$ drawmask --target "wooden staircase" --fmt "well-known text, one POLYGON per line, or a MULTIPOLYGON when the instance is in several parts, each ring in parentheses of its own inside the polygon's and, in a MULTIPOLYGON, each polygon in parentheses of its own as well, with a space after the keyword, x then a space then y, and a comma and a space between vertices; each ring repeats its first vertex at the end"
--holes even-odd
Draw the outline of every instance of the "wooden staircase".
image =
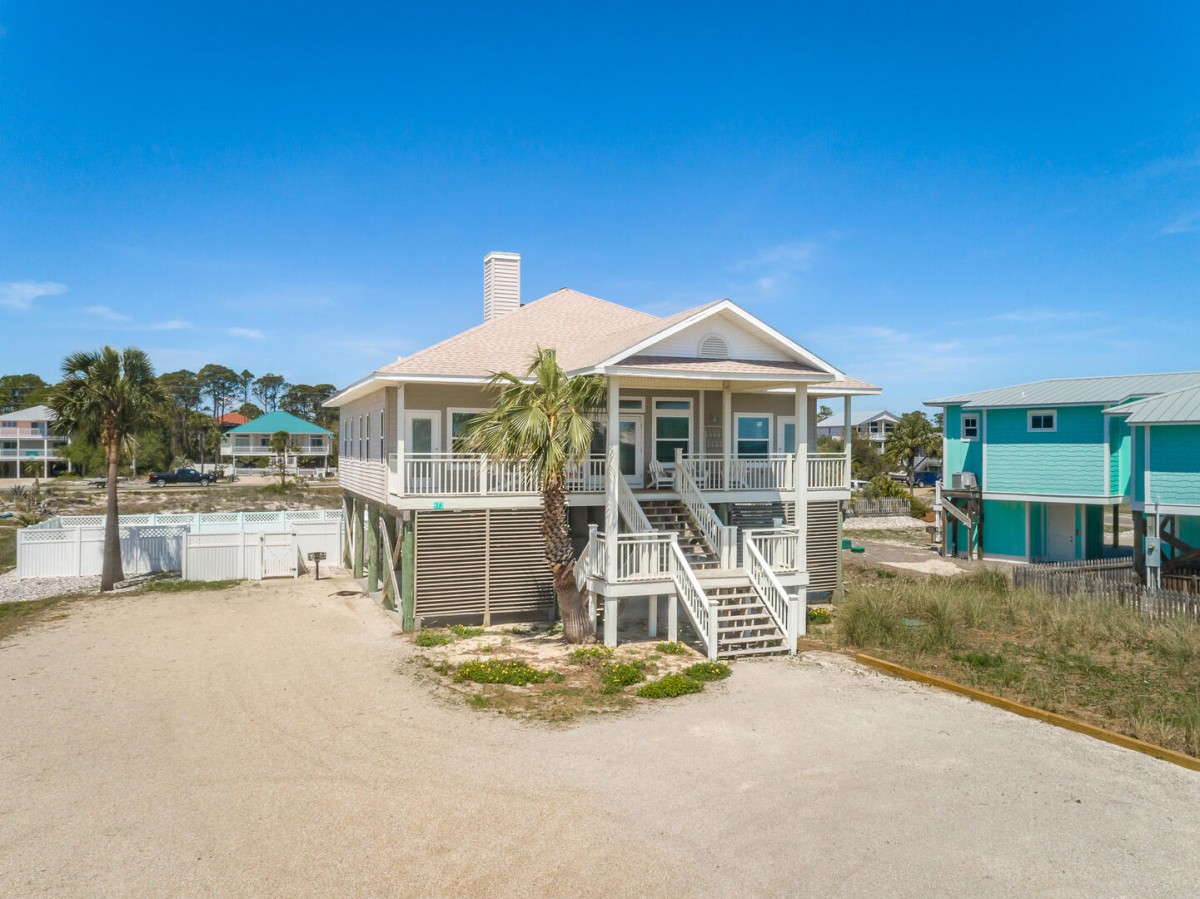
POLYGON ((698 571, 719 568, 720 561, 717 553, 693 520, 685 504, 679 500, 652 500, 639 503, 650 523, 656 531, 675 532, 679 534, 679 546, 692 568, 698 571))
POLYGON ((786 636, 775 623, 746 574, 740 570, 708 573, 701 579, 707 597, 717 608, 718 627, 717 658, 733 658, 784 654, 788 652, 786 636))

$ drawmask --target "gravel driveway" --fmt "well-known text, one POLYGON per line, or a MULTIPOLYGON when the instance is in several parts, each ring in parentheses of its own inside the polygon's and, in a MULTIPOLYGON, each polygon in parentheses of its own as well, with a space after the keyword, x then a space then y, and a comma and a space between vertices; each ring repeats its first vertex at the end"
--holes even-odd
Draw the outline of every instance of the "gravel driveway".
POLYGON ((72 605, 64 616, 19 633, 0 646, 0 896, 87 896, 440 895, 827 896, 1188 895, 1200 880, 1200 774, 944 693, 883 677, 830 654, 737 665, 734 677, 696 696, 555 731, 473 711, 439 697, 412 673, 410 645, 386 616, 360 597, 330 595, 350 582, 332 579, 245 586, 225 592, 117 597, 72 605))

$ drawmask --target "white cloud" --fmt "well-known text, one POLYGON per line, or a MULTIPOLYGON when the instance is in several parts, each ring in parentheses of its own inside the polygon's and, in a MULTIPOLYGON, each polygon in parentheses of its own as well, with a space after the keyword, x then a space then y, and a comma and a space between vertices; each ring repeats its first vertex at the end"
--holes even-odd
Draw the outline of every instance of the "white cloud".
POLYGON ((238 338, 252 340, 262 340, 265 336, 261 330, 242 327, 233 327, 226 329, 226 333, 233 337, 238 338))
POLYGON ((1191 233, 1200 231, 1200 212, 1194 212, 1177 217, 1175 221, 1161 229, 1160 234, 1164 236, 1191 233))
POLYGON ((22 282, 0 282, 0 304, 14 309, 25 310, 31 308, 35 300, 41 297, 61 295, 68 290, 66 285, 56 282, 20 281, 22 282))
POLYGON ((147 330, 156 331, 165 331, 184 330, 194 328, 193 323, 183 320, 170 320, 156 323, 146 326, 147 330))
POLYGON ((787 271, 797 271, 810 269, 819 246, 814 242, 808 241, 797 241, 766 248, 753 256, 739 261, 731 267, 734 271, 745 271, 769 267, 783 269, 787 271))
POLYGON ((83 311, 97 317, 116 322, 123 322, 131 320, 131 316, 116 312, 109 307, 102 305, 95 305, 93 306, 85 307, 83 311))

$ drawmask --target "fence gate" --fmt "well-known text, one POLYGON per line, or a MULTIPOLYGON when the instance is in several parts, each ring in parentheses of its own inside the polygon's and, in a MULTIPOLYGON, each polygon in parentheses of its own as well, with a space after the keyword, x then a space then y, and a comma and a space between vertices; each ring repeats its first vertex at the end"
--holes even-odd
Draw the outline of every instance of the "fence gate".
POLYGON ((262 556, 261 569, 263 578, 294 576, 296 572, 296 544, 292 534, 283 534, 263 533, 262 537, 261 550, 262 556))

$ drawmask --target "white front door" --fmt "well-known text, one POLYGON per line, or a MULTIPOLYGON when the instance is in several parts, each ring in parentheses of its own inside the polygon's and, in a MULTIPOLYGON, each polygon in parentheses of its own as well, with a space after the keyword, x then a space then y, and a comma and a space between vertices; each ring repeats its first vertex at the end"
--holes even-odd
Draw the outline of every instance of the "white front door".
POLYGON ((1052 503, 1047 505, 1046 545, 1048 561, 1070 561, 1076 558, 1077 533, 1075 525, 1076 511, 1072 504, 1052 503))
POLYGON ((631 487, 642 488, 645 483, 642 431, 643 415, 622 415, 619 420, 619 459, 621 472, 631 487))
POLYGON ((405 454, 424 454, 441 452, 441 413, 437 411, 407 411, 405 415, 405 454))

